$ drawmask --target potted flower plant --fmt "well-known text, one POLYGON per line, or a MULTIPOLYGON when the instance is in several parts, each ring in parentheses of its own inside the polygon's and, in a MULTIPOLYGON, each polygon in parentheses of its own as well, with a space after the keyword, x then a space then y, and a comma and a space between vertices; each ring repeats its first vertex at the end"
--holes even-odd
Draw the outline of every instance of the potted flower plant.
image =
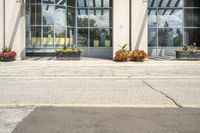
POLYGON ((132 61, 141 61, 141 62, 145 61, 148 57, 147 53, 143 50, 135 50, 131 52, 130 51, 129 60, 132 61))
POLYGON ((115 54, 115 59, 114 57, 115 61, 127 61, 128 60, 129 52, 126 47, 127 47, 127 44, 126 44, 122 46, 120 50, 118 50, 115 54))
POLYGON ((65 47, 62 49, 57 49, 56 51, 56 55, 57 59, 64 60, 79 60, 81 56, 81 50, 76 48, 75 46, 67 46, 69 47, 65 47))
POLYGON ((11 48, 6 47, 2 49, 2 52, 0 52, 0 61, 14 61, 17 54, 16 53, 16 52, 11 50, 11 48))
POLYGON ((183 60, 200 60, 200 50, 195 46, 198 44, 194 43, 193 44, 184 46, 181 50, 176 50, 176 59, 183 60))

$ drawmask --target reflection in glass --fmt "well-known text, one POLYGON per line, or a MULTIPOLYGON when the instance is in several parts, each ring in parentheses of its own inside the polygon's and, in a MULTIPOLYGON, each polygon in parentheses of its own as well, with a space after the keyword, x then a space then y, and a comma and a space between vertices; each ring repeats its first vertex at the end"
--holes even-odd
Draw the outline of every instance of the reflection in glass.
POLYGON ((67 32, 66 45, 75 45, 75 28, 67 28, 67 32))
POLYGON ((43 28, 43 34, 42 43, 44 47, 52 47, 54 43, 53 41, 54 39, 53 40, 54 36, 54 28, 51 26, 46 26, 44 27, 43 28))
POLYGON ((92 7, 105 7, 103 8, 108 7, 106 8, 111 7, 112 7, 112 0, 89 0, 89 6, 92 7))
POLYGON ((78 24, 78 27, 88 27, 88 10, 86 9, 78 9, 78 14, 77 19, 78 23, 77 21, 78 24))
POLYGON ((31 43, 33 47, 40 46, 41 44, 41 27, 31 27, 31 43))
POLYGON ((43 3, 46 4, 54 4, 55 1, 53 0, 43 0, 43 3))
POLYGON ((157 11, 156 10, 150 9, 149 9, 148 13, 149 11, 148 25, 150 27, 157 27, 157 13, 156 15, 157 11))
POLYGON ((183 5, 183 0, 157 0, 157 3, 158 7, 182 7, 183 5))
POLYGON ((185 9, 185 27, 200 27, 200 9, 185 9))
POLYGON ((200 28, 186 28, 185 31, 185 44, 194 44, 192 43, 196 42, 198 47, 200 47, 200 28))
POLYGON ((149 28, 148 31, 148 46, 151 47, 156 47, 157 45, 157 29, 155 28, 149 28))
POLYGON ((75 7, 75 0, 67 0, 67 5, 70 6, 75 7))
POLYGON ((95 10, 89 10, 90 20, 90 26, 93 27, 110 27, 112 23, 110 10, 106 10, 100 9, 102 10, 97 9, 99 10, 93 9, 95 10))
POLYGON ((93 47, 111 47, 112 36, 110 35, 112 34, 110 29, 90 29, 90 46, 93 47))
POLYGON ((88 1, 90 0, 77 0, 77 7, 88 7, 88 1))
POLYGON ((67 21, 65 16, 66 12, 66 8, 63 6, 55 6, 55 25, 58 26, 66 26, 66 21, 67 21))
POLYGON ((31 25, 41 25, 41 6, 37 5, 33 5, 35 6, 31 6, 31 13, 30 11, 31 15, 31 25))
POLYGON ((56 47, 57 46, 64 46, 65 44, 65 38, 66 34, 65 27, 55 27, 55 43, 54 41, 56 47))
POLYGON ((162 10, 158 10, 158 26, 162 28, 165 27, 182 27, 183 23, 183 11, 179 9, 173 9, 175 10, 167 9, 160 9, 162 10))
POLYGON ((32 43, 31 45, 31 31, 30 33, 31 29, 28 25, 28 27, 26 27, 26 47, 31 47, 32 43))
POLYGON ((54 6, 47 5, 43 5, 42 7, 43 17, 43 25, 54 25, 54 6))
POLYGON ((75 8, 68 7, 67 10, 67 18, 68 26, 75 26, 75 8))
POLYGON ((57 5, 66 6, 66 1, 68 0, 55 0, 55 4, 57 5))
POLYGON ((200 0, 184 0, 184 6, 187 7, 200 7, 200 0))
POLYGON ((148 7, 156 7, 156 0, 148 0, 148 7))
POLYGON ((88 29, 78 29, 78 46, 81 47, 88 47, 88 29))
POLYGON ((182 29, 178 28, 159 28, 158 31, 158 42, 159 46, 164 47, 172 47, 183 46, 183 36, 182 29))
POLYGON ((30 4, 41 3, 41 0, 27 0, 27 3, 30 4))

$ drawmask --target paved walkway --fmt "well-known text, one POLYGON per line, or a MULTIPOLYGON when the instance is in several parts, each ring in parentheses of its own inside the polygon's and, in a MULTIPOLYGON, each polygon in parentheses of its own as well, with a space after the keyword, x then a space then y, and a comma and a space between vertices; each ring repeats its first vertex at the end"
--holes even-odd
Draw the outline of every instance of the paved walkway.
MULTIPOLYGON (((48 106, 69 108, 72 107, 108 107, 110 108, 123 107, 136 108, 173 108, 177 109, 192 108, 200 108, 200 61, 193 61, 195 62, 186 61, 164 60, 160 61, 150 60, 146 62, 115 62, 111 60, 99 59, 83 59, 79 61, 69 61, 41 60, 35 61, 29 60, 0 63, 0 133, 10 133, 18 123, 36 108, 41 107, 48 107, 48 106), (18 117, 13 117, 13 111, 18 117), (9 121, 4 121, 6 117, 9 121)), ((194 118, 196 115, 192 113, 191 118, 194 118)), ((177 122, 182 119, 177 118, 177 122)), ((191 129, 190 131, 196 131, 191 129)))

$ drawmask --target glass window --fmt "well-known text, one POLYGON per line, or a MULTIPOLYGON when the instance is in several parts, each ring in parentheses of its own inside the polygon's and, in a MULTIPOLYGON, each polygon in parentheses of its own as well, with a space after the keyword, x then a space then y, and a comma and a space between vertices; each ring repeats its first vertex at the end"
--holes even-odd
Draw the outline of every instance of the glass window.
POLYGON ((200 0, 184 0, 184 6, 187 7, 200 7, 200 0))
POLYGON ((151 47, 156 47, 157 45, 157 29, 155 28, 149 28, 148 31, 148 46, 151 47))
POLYGON ((57 5, 66 6, 66 1, 68 0, 55 0, 55 4, 57 5))
POLYGON ((67 18, 68 26, 75 26, 75 8, 68 7, 67 10, 67 18))
POLYGON ((156 2, 158 1, 154 0, 148 0, 148 7, 156 7, 156 2))
POLYGON ((90 46, 93 47, 111 47, 112 36, 110 35, 112 34, 110 29, 90 29, 90 46))
POLYGON ((81 47, 88 47, 88 29, 78 29, 78 46, 81 47))
POLYGON ((77 0, 77 7, 88 7, 89 0, 77 0))
POLYGON ((78 14, 77 19, 78 23, 77 21, 78 24, 78 27, 88 27, 88 10, 86 9, 78 9, 78 14))
POLYGON ((42 12, 43 12, 42 16, 43 14, 43 25, 54 25, 54 6, 48 5, 43 5, 42 12))
POLYGON ((185 31, 185 44, 194 44, 192 43, 196 42, 198 47, 200 47, 200 28, 186 28, 185 31))
POLYGON ((43 0, 43 3, 46 4, 54 4, 55 1, 53 0, 43 0))
POLYGON ((157 0, 157 3, 158 7, 182 7, 183 5, 183 0, 157 0))
POLYGON ((41 45, 41 36, 42 38, 41 33, 41 27, 31 27, 31 43, 33 47, 36 47, 41 45))
POLYGON ((183 36, 182 29, 178 28, 159 28, 158 31, 158 43, 159 45, 157 46, 164 47, 174 47, 183 46, 183 36))
POLYGON ((31 25, 41 25, 41 6, 39 5, 35 5, 31 6, 31 25))
POLYGON ((185 27, 200 27, 200 8, 196 9, 185 9, 185 27))
POLYGON ((158 12, 158 27, 162 28, 164 27, 168 28, 169 27, 182 27, 183 25, 183 10, 181 9, 159 9, 158 12))
POLYGON ((41 3, 41 0, 27 0, 28 5, 29 4, 32 4, 41 3))
POLYGON ((112 11, 108 10, 100 9, 95 9, 93 10, 89 10, 90 18, 90 26, 93 27, 111 27, 112 22, 111 18, 111 14, 110 12, 112 11))
POLYGON ((74 1, 76 0, 67 0, 67 5, 70 6, 75 7, 76 2, 74 1))
POLYGON ((75 28, 67 28, 67 33, 66 44, 69 45, 75 45, 75 28))
POLYGON ((54 22, 55 20, 55 25, 58 26, 66 26, 67 25, 66 22, 67 24, 66 15, 66 7, 62 6, 55 6, 55 18, 54 22))
POLYGON ((53 42, 54 38, 54 27, 52 26, 46 26, 44 27, 43 28, 43 34, 42 43, 44 47, 53 47, 54 41, 53 42))
POLYGON ((157 27, 157 11, 153 9, 149 9, 148 14, 149 15, 148 22, 148 26, 151 27, 157 27))
POLYGON ((65 41, 66 33, 65 27, 55 27, 55 43, 54 41, 56 47, 57 46, 64 46, 65 45, 65 41))

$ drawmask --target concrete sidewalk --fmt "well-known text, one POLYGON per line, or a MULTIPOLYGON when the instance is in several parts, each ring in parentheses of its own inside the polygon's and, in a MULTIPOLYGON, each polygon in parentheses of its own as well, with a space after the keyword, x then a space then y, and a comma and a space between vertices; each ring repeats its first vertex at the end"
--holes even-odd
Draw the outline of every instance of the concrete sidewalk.
POLYGON ((116 62, 109 60, 82 60, 80 61, 19 61, 7 63, 0 63, 0 91, 1 95, 0 100, 0 106, 15 106, 19 105, 24 106, 47 106, 51 105, 66 106, 128 106, 141 107, 145 106, 160 107, 200 107, 200 68, 200 62, 176 61, 148 61, 143 63, 131 62, 116 62))

